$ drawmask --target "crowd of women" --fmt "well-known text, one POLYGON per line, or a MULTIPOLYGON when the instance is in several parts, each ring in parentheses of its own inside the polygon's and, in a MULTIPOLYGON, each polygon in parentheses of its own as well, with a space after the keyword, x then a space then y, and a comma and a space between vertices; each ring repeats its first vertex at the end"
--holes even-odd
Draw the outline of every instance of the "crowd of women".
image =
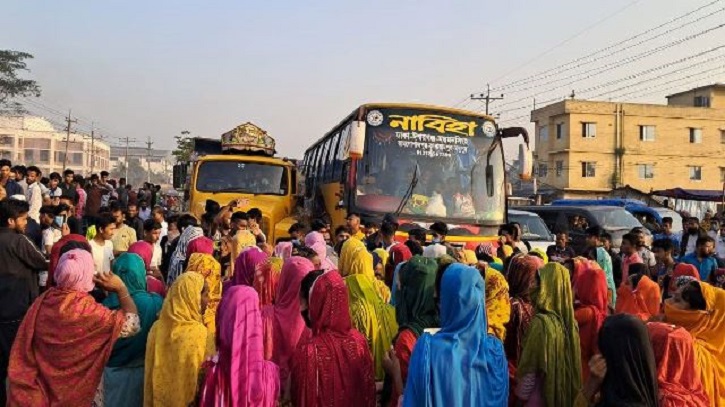
POLYGON ((68 241, 63 245, 54 275, 55 285, 35 301, 22 322, 10 356, 8 397, 10 406, 286 406, 571 406, 725 406, 725 291, 691 277, 673 278, 673 297, 663 303, 645 287, 649 279, 631 266, 615 301, 607 283, 612 277, 594 261, 578 257, 564 265, 548 261, 542 252, 523 253, 510 247, 497 251, 494 244, 483 244, 475 251, 454 249, 436 231, 434 243, 424 247, 414 239, 401 244, 393 241, 397 225, 385 222, 372 243, 356 233, 332 247, 319 229, 299 237, 299 244, 285 241, 272 248, 244 229, 229 237, 233 243, 233 266, 228 273, 214 256, 212 240, 193 223, 184 229, 172 257, 165 299, 148 289, 149 252, 130 250, 113 261, 112 273, 96 274, 87 242, 68 241), (97 287, 109 294, 100 304, 88 293, 97 287))

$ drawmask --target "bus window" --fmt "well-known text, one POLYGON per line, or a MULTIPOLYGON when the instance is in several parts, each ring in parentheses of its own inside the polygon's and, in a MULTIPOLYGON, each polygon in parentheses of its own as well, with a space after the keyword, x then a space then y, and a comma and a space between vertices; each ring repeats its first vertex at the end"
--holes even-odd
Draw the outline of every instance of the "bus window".
POLYGON ((326 178, 330 180, 331 182, 337 180, 334 176, 334 169, 338 162, 337 158, 337 154, 340 138, 340 133, 338 132, 332 136, 331 141, 331 145, 329 151, 328 165, 326 169, 326 178))

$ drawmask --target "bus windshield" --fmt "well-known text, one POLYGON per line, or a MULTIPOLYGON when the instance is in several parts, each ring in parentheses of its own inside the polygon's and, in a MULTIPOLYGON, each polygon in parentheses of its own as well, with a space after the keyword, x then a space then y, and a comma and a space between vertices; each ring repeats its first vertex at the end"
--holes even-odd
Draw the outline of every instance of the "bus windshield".
POLYGON ((252 162, 234 161, 208 161, 200 164, 197 175, 196 184, 196 190, 203 192, 235 192, 251 194, 280 195, 286 195, 288 188, 288 176, 286 167, 276 165, 252 162))
POLYGON ((407 192, 410 196, 400 213, 424 218, 456 223, 485 224, 503 224, 505 203, 503 153, 498 145, 487 160, 487 154, 494 140, 493 133, 484 134, 482 130, 484 119, 474 116, 440 114, 409 109, 381 109, 369 112, 366 134, 366 152, 358 162, 356 204, 361 210, 379 212, 395 212, 404 201, 407 192), (379 115, 371 122, 371 114, 379 115), (418 181, 413 188, 414 177, 418 181))

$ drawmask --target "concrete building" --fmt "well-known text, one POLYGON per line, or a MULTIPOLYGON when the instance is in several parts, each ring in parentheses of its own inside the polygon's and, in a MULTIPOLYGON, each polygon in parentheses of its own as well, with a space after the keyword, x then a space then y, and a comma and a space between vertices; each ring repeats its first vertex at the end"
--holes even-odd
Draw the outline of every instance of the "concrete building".
MULTIPOLYGON (((66 133, 54 127, 52 123, 42 117, 32 116, 0 116, 0 158, 10 159, 13 165, 21 164, 27 166, 34 165, 39 167, 44 177, 53 172, 61 173, 65 170, 63 166, 66 153, 66 133)), ((66 168, 73 169, 76 174, 90 175, 91 167, 95 173, 109 169, 110 148, 108 144, 97 139, 92 143, 90 138, 82 134, 71 133, 67 145, 68 154, 66 168)))
POLYGON ((622 103, 579 100, 565 100, 534 110, 530 116, 536 127, 534 156, 538 180, 557 189, 562 197, 591 197, 604 196, 614 189, 628 186, 644 192, 677 187, 688 189, 721 190, 725 181, 725 84, 716 84, 668 96, 668 105, 622 103))

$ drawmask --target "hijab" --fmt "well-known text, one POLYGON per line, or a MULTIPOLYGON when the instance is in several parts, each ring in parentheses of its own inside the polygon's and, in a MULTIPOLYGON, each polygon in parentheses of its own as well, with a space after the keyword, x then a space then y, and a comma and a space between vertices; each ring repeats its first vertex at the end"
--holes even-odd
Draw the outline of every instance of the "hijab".
POLYGON ((188 245, 186 252, 187 258, 195 253, 201 253, 205 254, 212 255, 214 251, 214 244, 213 240, 205 236, 202 236, 191 241, 188 245))
POLYGON ((292 252, 294 246, 292 242, 279 242, 275 247, 274 252, 274 256, 279 258, 285 260, 292 256, 292 252))
POLYGON ((129 246, 128 253, 132 253, 138 255, 142 260, 144 264, 145 270, 151 270, 151 263, 153 256, 153 252, 154 248, 150 243, 143 241, 137 241, 129 246))
POLYGON ((601 386, 598 407, 658 407, 657 372, 654 355, 646 326, 642 321, 631 315, 620 314, 608 317, 601 328, 599 336, 599 347, 607 365, 607 373, 601 386))
POLYGON ((488 267, 485 272, 485 292, 486 310, 488 321, 488 332, 494 335, 498 338, 503 341, 505 337, 506 331, 505 325, 509 322, 511 310, 508 285, 504 276, 498 271, 488 267))
POLYGON ((506 406, 508 394, 508 372, 506 359, 501 341, 487 333, 485 302, 485 283, 477 269, 461 264, 453 264, 446 269, 441 279, 440 294, 440 316, 441 330, 434 335, 424 333, 417 341, 411 358, 403 401, 405 406, 506 406))
POLYGON ((384 282, 380 281, 375 278, 373 264, 373 257, 367 250, 364 244, 360 240, 354 239, 348 239, 343 245, 340 257, 340 272, 343 277, 356 276, 360 276, 360 278, 368 279, 383 302, 388 303, 390 300, 390 289, 386 286, 384 282))
POLYGON ((234 269, 235 271, 231 281, 231 285, 240 285, 253 286, 255 276, 257 271, 257 267, 266 260, 269 256, 265 253, 255 248, 251 248, 240 253, 236 259, 234 269))
POLYGON ((670 284, 668 288, 670 296, 674 294, 678 287, 676 285, 677 280, 679 277, 688 276, 700 281, 700 276, 697 268, 693 265, 685 263, 679 263, 673 268, 672 276, 670 280, 670 284))
POLYGON ((695 354, 693 337, 683 328, 661 322, 649 322, 647 326, 657 366, 658 375, 659 407, 696 407, 709 405, 710 401, 705 393, 696 364, 697 359, 695 354))
POLYGON ((167 286, 171 286, 175 280, 184 271, 184 264, 187 259, 187 251, 189 243, 199 238, 203 237, 203 231, 201 228, 194 226, 189 226, 180 234, 176 249, 171 257, 167 280, 167 286))
POLYGON ((539 283, 534 292, 532 298, 536 313, 525 336, 517 368, 517 377, 521 379, 528 374, 541 374, 544 378, 543 394, 548 406, 568 406, 573 404, 581 386, 581 358, 578 328, 574 315, 573 298, 568 269, 557 263, 549 263, 538 272, 539 283))
POLYGON ((396 318, 399 325, 399 331, 409 329, 419 338, 425 329, 439 326, 438 310, 435 301, 435 284, 438 265, 435 260, 417 255, 404 264, 400 277, 401 288, 398 294, 396 308, 396 318))
POLYGON ((607 284, 604 272, 595 267, 586 271, 579 276, 574 287, 575 296, 578 298, 579 302, 575 312, 575 316, 579 327, 579 332, 582 356, 581 358, 583 378, 586 380, 589 376, 589 361, 595 354, 599 353, 598 344, 598 339, 599 331, 607 316, 608 312, 608 305, 607 284))
POLYGON ((56 286, 60 289, 65 290, 69 290, 87 293, 93 290, 95 286, 93 279, 95 272, 92 255, 88 251, 77 249, 73 249, 61 256, 55 274, 56 286))
POLYGON ((656 282, 652 281, 648 276, 644 275, 638 282, 636 287, 632 287, 630 278, 624 281, 618 290, 618 297, 615 310, 615 313, 627 313, 636 316, 642 320, 647 321, 652 317, 660 314, 661 294, 659 286, 656 282))
POLYGON ((327 245, 325 241, 323 233, 313 231, 309 233, 305 236, 304 244, 315 252, 318 256, 321 262, 321 269, 327 271, 336 269, 336 267, 328 257, 327 254, 327 245))
POLYGON ((504 342, 507 357, 515 366, 518 361, 524 336, 534 314, 534 309, 532 304, 531 295, 534 289, 536 281, 536 276, 539 263, 535 257, 530 255, 517 255, 510 261, 507 274, 509 289, 511 312, 509 322, 505 324, 506 330, 506 334, 504 342))

